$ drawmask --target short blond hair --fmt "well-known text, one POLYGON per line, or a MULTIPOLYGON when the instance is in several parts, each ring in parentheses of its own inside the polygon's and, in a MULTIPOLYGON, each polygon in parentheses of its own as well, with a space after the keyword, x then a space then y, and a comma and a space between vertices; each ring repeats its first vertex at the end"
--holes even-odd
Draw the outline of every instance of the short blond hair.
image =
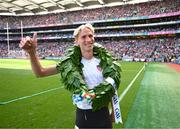
POLYGON ((73 34, 74 38, 78 37, 79 33, 85 28, 86 28, 90 29, 94 34, 94 28, 91 24, 87 23, 87 24, 82 25, 75 29, 73 34))

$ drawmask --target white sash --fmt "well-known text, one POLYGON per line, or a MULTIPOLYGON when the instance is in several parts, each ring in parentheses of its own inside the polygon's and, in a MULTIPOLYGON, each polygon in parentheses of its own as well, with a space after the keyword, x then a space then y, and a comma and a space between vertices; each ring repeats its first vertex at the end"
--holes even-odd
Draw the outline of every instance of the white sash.
POLYGON ((122 121, 122 117, 120 109, 118 95, 115 82, 114 81, 111 77, 109 77, 105 80, 111 84, 113 85, 111 86, 113 86, 115 90, 115 94, 112 98, 112 103, 114 114, 115 122, 116 124, 120 123, 124 123, 122 121))

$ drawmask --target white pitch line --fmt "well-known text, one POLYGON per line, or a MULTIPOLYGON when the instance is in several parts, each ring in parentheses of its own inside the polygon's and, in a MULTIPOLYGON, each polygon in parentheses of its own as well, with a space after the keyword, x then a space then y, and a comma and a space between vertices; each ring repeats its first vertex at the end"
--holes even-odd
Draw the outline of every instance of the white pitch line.
MULTIPOLYGON (((10 103, 21 100, 28 98, 29 98, 42 94, 52 91, 63 88, 64 87, 58 87, 56 88, 55 88, 47 90, 37 93, 27 96, 25 96, 18 98, 3 102, 0 102, 0 105, 4 105, 10 103)), ((140 74, 145 67, 145 64, 142 68, 133 79, 124 91, 119 98, 119 103, 121 101, 131 87, 132 85, 140 74)))
MULTIPOLYGON (((121 95, 120 97, 119 95, 119 100, 118 98, 119 104, 120 102, 124 97, 128 91, 131 87, 132 85, 136 80, 145 67, 147 63, 145 64, 144 65, 136 75, 127 87, 123 92, 121 95)), ((111 115, 112 112, 112 109, 110 107, 109 111, 111 115)))
POLYGON ((49 92, 63 88, 64 87, 59 87, 55 88, 47 90, 37 93, 27 96, 25 96, 14 99, 8 101, 2 102, 0 102, 0 105, 4 105, 10 103, 21 100, 28 98, 29 98, 39 95, 49 92))
POLYGON ((145 66, 145 64, 141 69, 136 75, 127 87, 119 97, 119 102, 122 100, 131 87, 138 77, 143 70, 144 70, 145 66))

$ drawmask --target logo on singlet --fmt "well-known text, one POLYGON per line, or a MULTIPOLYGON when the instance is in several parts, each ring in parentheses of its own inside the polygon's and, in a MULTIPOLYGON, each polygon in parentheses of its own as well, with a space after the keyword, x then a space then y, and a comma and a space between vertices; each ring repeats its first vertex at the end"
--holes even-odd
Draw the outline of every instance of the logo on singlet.
POLYGON ((101 73, 102 69, 98 64, 97 67, 98 71, 100 71, 101 73))

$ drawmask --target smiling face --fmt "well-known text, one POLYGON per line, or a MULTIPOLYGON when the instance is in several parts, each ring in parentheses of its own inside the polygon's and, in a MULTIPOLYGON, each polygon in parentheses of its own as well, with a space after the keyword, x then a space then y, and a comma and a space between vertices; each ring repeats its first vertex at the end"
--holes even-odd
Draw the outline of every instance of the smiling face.
POLYGON ((93 51, 94 39, 94 34, 91 29, 90 29, 86 27, 87 28, 83 28, 76 38, 75 40, 76 44, 78 44, 80 46, 81 50, 81 52, 89 52, 93 51))

